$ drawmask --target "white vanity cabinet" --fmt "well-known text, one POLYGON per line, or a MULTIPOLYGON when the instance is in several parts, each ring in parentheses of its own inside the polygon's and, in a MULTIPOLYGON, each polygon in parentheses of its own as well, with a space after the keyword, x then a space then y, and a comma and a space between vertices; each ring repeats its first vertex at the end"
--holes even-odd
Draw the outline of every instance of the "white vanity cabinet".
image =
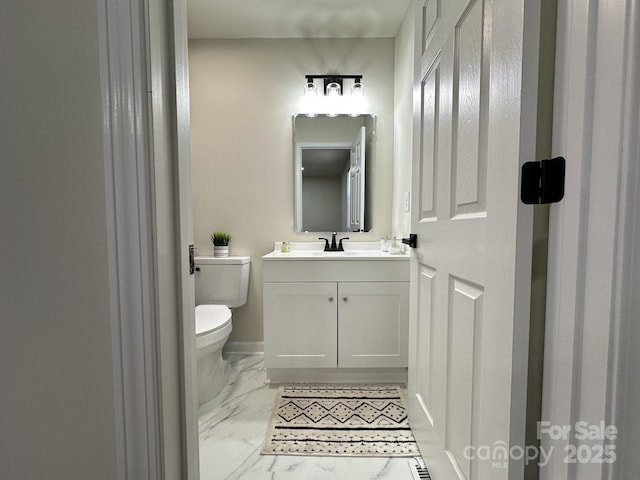
POLYGON ((409 282, 339 282, 338 287, 338 366, 343 368, 348 367, 407 367, 409 287, 409 282))
POLYGON ((335 367, 337 356, 337 336, 336 307, 337 289, 335 283, 281 283, 264 283, 263 288, 264 331, 265 349, 265 366, 283 368, 316 367, 335 367))
POLYGON ((274 253, 263 257, 263 298, 265 366, 270 380, 282 381, 405 381, 408 351, 409 267, 408 256, 376 255, 335 259, 318 254, 317 258, 274 253))

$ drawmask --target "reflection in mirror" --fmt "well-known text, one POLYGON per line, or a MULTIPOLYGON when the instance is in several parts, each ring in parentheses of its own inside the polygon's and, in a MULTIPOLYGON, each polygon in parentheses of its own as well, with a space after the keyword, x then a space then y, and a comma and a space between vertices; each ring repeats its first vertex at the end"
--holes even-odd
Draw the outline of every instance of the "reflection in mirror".
POLYGON ((319 232, 366 231, 371 230, 371 204, 372 197, 370 175, 373 163, 374 143, 374 115, 363 115, 352 117, 348 115, 307 117, 298 114, 294 119, 295 197, 295 231, 319 232))

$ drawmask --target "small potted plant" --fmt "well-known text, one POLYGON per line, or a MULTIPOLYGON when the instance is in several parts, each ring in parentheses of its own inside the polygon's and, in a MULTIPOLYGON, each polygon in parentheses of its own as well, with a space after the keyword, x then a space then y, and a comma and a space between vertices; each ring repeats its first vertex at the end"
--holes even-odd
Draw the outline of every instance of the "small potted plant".
POLYGON ((231 234, 224 232, 215 232, 211 234, 211 239, 213 243, 214 247, 214 257, 227 257, 229 254, 229 244, 232 238, 231 234))

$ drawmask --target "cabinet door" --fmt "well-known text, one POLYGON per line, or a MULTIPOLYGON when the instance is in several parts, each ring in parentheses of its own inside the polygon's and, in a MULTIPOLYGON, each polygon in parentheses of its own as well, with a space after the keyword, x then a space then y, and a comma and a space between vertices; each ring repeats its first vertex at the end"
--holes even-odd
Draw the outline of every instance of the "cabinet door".
POLYGON ((385 282, 345 283, 338 284, 339 298, 338 323, 339 327, 339 367, 407 367, 409 286, 409 282, 385 282))
POLYGON ((322 283, 265 283, 263 287, 265 358, 265 367, 270 368, 297 368, 320 367, 330 368, 337 366, 337 284, 332 282, 322 283))

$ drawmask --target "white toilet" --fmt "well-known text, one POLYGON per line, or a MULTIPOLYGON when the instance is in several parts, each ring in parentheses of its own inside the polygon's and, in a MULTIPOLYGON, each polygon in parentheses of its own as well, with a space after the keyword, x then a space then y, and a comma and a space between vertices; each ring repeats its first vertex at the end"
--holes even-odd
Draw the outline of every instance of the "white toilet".
POLYGON ((229 371, 229 365, 222 357, 222 349, 229 337, 232 330, 232 317, 230 308, 236 308, 245 304, 247 299, 250 264, 250 257, 246 256, 212 257, 199 255, 195 260, 196 271, 195 282, 195 319, 198 383, 198 402, 199 406, 215 397, 222 389, 226 383, 229 371))

